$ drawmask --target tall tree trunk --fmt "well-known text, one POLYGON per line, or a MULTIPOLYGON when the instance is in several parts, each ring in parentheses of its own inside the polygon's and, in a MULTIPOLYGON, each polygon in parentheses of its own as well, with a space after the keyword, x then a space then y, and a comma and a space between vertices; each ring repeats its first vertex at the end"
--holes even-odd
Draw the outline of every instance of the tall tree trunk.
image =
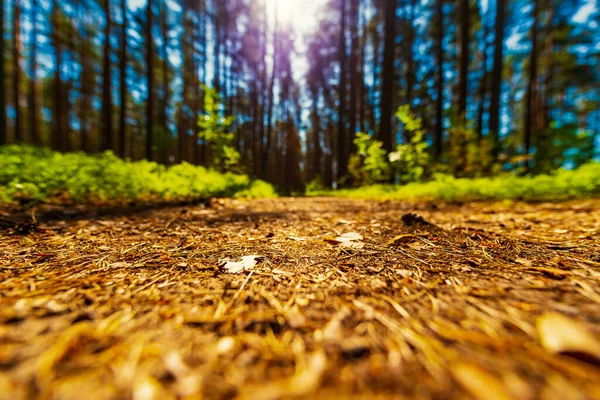
POLYGON ((502 83, 503 61, 504 43, 505 17, 506 11, 505 0, 496 0, 496 16, 495 31, 494 54, 494 63, 492 75, 491 95, 489 117, 489 131, 492 138, 492 151, 494 160, 497 161, 500 153, 500 142, 499 138, 500 130, 500 112, 501 90, 502 83))
POLYGON ((219 11, 221 6, 217 5, 217 11, 214 16, 214 25, 215 37, 213 38, 214 42, 214 55, 215 59, 214 66, 214 79, 213 86, 219 95, 220 94, 221 88, 221 44, 222 38, 221 31, 222 33, 221 24, 221 12, 219 11))
MULTIPOLYGON (((162 95, 160 107, 160 119, 159 124, 161 128, 161 135, 169 135, 168 116, 167 116, 169 101, 169 71, 168 48, 168 35, 167 16, 168 9, 166 3, 163 1, 160 15, 161 17, 160 25, 162 40, 162 66, 161 70, 162 80, 162 95)), ((168 163, 169 153, 168 141, 162 139, 163 147, 161 150, 161 162, 165 164, 168 163)), ((196 69, 194 69, 194 74, 197 74, 196 69)))
POLYGON ((554 0, 548 0, 547 11, 547 17, 545 33, 545 49, 546 75, 544 81, 544 98, 542 118, 542 125, 543 129, 548 129, 551 119, 551 112, 553 92, 552 88, 554 76, 554 17, 555 15, 554 0))
POLYGON ((183 35, 181 43, 182 65, 182 81, 181 106, 177 115, 178 120, 177 125, 178 153, 177 157, 179 162, 190 161, 188 157, 188 137, 189 109, 188 111, 189 99, 189 91, 193 83, 190 80, 190 75, 192 68, 192 43, 191 39, 193 35, 193 30, 191 12, 189 5, 186 1, 182 1, 183 12, 182 13, 183 35))
MULTIPOLYGON (((192 157, 194 165, 202 165, 205 163, 203 151, 199 144, 198 136, 195 129, 204 101, 202 94, 200 76, 199 76, 202 64, 201 55, 199 56, 194 46, 194 52, 192 57, 193 65, 193 77, 194 97, 192 123, 193 128, 192 137, 192 157)), ((202 2, 198 1, 196 4, 196 20, 194 26, 193 33, 194 43, 199 43, 204 49, 205 41, 203 37, 202 16, 204 8, 202 2)))
POLYGON ((154 157, 153 158, 154 114, 154 86, 155 84, 153 63, 154 65, 154 39, 152 34, 153 18, 152 1, 148 0, 146 11, 146 62, 147 84, 146 124, 146 143, 145 156, 147 160, 152 161, 154 157))
POLYGON ((38 88, 37 75, 38 65, 37 61, 38 43, 38 26, 37 22, 38 0, 32 0, 31 7, 31 19, 32 23, 31 34, 31 52, 30 56, 31 70, 31 79, 28 105, 30 110, 29 121, 30 136, 33 144, 39 146, 43 145, 41 135, 39 130, 38 119, 39 108, 38 105, 38 88))
POLYGON ((361 27, 361 32, 359 35, 360 50, 359 59, 359 66, 360 70, 359 75, 360 82, 358 88, 359 92, 358 96, 359 106, 359 131, 364 132, 366 131, 365 127, 366 123, 365 119, 366 117, 365 109, 368 103, 367 91, 365 83, 366 63, 367 35, 366 27, 367 23, 365 10, 361 6, 362 2, 359 2, 359 19, 361 27))
POLYGON ((65 118, 63 104, 65 100, 63 82, 61 78, 61 71, 63 66, 62 53, 62 48, 59 17, 60 11, 58 1, 53 0, 52 5, 51 19, 52 33, 52 39, 55 50, 54 93, 53 121, 52 128, 52 146, 56 151, 67 151, 65 140, 66 136, 65 127, 65 118))
POLYGON ((262 176, 263 166, 262 168, 263 155, 264 141, 266 133, 266 124, 264 123, 267 112, 267 100, 268 96, 267 89, 268 85, 267 80, 267 69, 266 64, 268 33, 268 14, 266 1, 262 1, 262 15, 263 21, 262 26, 259 63, 260 63, 260 81, 261 95, 259 96, 260 110, 259 136, 255 168, 257 172, 256 175, 260 177, 262 176))
POLYGON ((127 10, 127 0, 121 0, 122 25, 121 34, 121 51, 119 63, 119 76, 120 100, 119 123, 119 156, 124 159, 126 156, 126 123, 127 101, 127 84, 126 79, 127 57, 128 46, 127 43, 127 31, 128 27, 127 10))
POLYGON ((483 117, 485 110, 485 106, 487 90, 488 74, 488 58, 487 56, 489 48, 489 43, 488 39, 489 33, 489 23, 486 21, 487 13, 483 14, 481 16, 482 23, 484 26, 483 30, 484 40, 484 47, 482 55, 481 68, 483 74, 479 86, 478 94, 479 100, 477 115, 476 128, 477 134, 480 141, 483 139, 483 117))
POLYGON ((102 97, 102 150, 114 150, 113 127, 112 114, 113 114, 111 86, 112 77, 111 70, 111 62, 110 58, 111 48, 110 39, 112 24, 110 0, 104 0, 104 7, 106 21, 105 28, 105 38, 103 54, 103 74, 102 97))
POLYGON ((413 101, 413 94, 415 82, 414 57, 414 52, 413 50, 415 38, 414 22, 416 13, 415 11, 417 4, 417 0, 411 0, 410 5, 410 16, 406 22, 407 28, 407 35, 406 58, 407 62, 406 75, 406 82, 407 86, 406 91, 406 102, 412 109, 413 101))
POLYGON ((16 142, 20 142, 24 140, 24 133, 21 120, 21 57, 21 11, 20 0, 14 0, 13 31, 13 61, 13 101, 15 109, 15 124, 14 139, 16 142))
POLYGON ((526 102, 524 134, 524 150, 526 158, 524 165, 526 173, 530 172, 531 164, 529 159, 532 141, 533 136, 537 134, 537 127, 534 120, 534 109, 537 103, 537 90, 538 68, 538 45, 537 43, 538 27, 539 0, 534 0, 533 19, 533 24, 531 30, 531 38, 532 46, 529 65, 529 76, 527 89, 526 102))
POLYGON ((78 14, 81 22, 80 37, 80 46, 79 52, 81 55, 81 71, 80 78, 81 96, 79 109, 80 137, 81 149, 85 152, 91 152, 90 140, 89 117, 91 109, 91 92, 90 83, 93 73, 90 64, 90 44, 87 25, 88 21, 86 17, 85 3, 80 0, 78 14))
POLYGON ((462 123, 466 123, 467 98, 468 94, 468 71, 470 54, 469 50, 470 40, 470 13, 469 0, 460 0, 460 7, 459 11, 460 19, 460 54, 459 77, 459 87, 458 112, 458 116, 462 123))
POLYGON ((349 129, 347 143, 347 153, 346 166, 348 162, 348 156, 354 152, 354 140, 357 130, 357 113, 361 82, 359 73, 360 65, 359 56, 360 48, 358 27, 360 23, 359 8, 359 0, 350 0, 350 11, 351 21, 350 25, 351 43, 350 70, 350 76, 351 86, 350 90, 349 129))
POLYGON ((444 56, 443 41, 445 32, 444 31, 444 12, 443 10, 444 0, 437 0, 436 4, 437 24, 436 30, 437 34, 436 43, 437 82, 436 116, 436 121, 434 139, 434 158, 438 163, 440 160, 442 155, 443 135, 443 114, 444 92, 444 70, 443 66, 444 60, 444 56))
POLYGON ((6 111, 6 99, 5 97, 6 91, 5 60, 4 24, 4 1, 0 0, 0 145, 7 143, 7 134, 6 111))
POLYGON ((278 55, 278 43, 277 32, 279 28, 278 25, 278 15, 277 2, 275 5, 275 23, 273 31, 273 54, 272 71, 268 91, 268 102, 267 121, 266 144, 262 155, 261 170, 261 177, 265 179, 268 167, 268 161, 271 142, 273 120, 274 98, 274 93, 276 77, 278 65, 277 61, 278 55))
POLYGON ((394 98, 394 75, 395 53, 396 31, 396 0, 385 0, 385 4, 384 45, 384 53, 381 94, 381 116, 379 137, 383 143, 383 148, 388 152, 393 151, 394 141, 394 136, 392 130, 393 102, 394 98))
POLYGON ((347 127, 346 123, 347 113, 346 105, 347 101, 346 97, 347 91, 347 59, 346 36, 347 6, 347 0, 341 0, 340 19, 340 32, 338 52, 340 71, 340 76, 338 92, 339 99, 338 120, 338 137, 337 143, 338 147, 337 168, 337 180, 338 184, 346 176, 348 163, 347 134, 347 127))

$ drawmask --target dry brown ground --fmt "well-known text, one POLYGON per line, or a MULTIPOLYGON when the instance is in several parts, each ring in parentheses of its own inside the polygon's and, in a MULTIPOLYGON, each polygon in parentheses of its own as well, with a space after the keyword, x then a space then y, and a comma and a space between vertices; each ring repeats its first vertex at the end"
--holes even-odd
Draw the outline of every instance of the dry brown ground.
POLYGON ((157 399, 402 398, 557 399, 600 398, 600 365, 596 339, 600 333, 600 200, 552 204, 471 203, 466 205, 387 203, 321 198, 215 202, 209 209, 202 206, 147 211, 133 215, 46 222, 35 232, 0 231, 0 399, 157 399), (219 269, 219 259, 261 254, 266 259, 252 271, 233 276, 219 269), (363 235, 363 248, 344 248, 333 238, 352 231, 363 235), (559 335, 557 349, 544 344, 540 329, 559 335), (416 213, 428 223, 406 213, 416 213), (563 328, 572 330, 560 337, 563 328))

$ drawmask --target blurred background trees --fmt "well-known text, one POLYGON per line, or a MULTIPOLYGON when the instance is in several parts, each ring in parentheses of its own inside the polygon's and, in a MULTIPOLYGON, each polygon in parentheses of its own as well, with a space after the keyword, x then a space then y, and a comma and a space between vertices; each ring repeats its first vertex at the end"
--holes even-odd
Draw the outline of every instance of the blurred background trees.
POLYGON ((541 173, 563 166, 574 167, 600 156, 600 8, 595 0, 226 0, 2 0, 0 55, 0 144, 20 142, 50 147, 61 152, 111 150, 123 158, 148 159, 165 164, 184 162, 222 169, 235 169, 274 183, 289 191, 301 190, 305 183, 316 182, 323 187, 363 183, 362 174, 354 169, 365 163, 366 149, 379 155, 393 153, 394 162, 376 168, 385 180, 425 179, 438 171, 466 177, 488 175, 508 170, 541 173), (420 150, 418 171, 406 171, 414 147, 420 150), (419 121, 420 127, 412 130, 401 119, 402 114, 419 121), (317 14, 301 11, 309 3, 319 3, 317 14), (207 132, 211 125, 227 131, 207 132), (292 6, 291 17, 279 17, 292 6), (217 98, 219 104, 207 108, 217 98))

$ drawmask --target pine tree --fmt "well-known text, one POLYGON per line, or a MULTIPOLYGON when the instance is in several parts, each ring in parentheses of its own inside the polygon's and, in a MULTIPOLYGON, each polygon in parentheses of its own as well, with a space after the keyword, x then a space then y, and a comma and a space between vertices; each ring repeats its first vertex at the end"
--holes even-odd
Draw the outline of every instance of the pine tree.
POLYGON ((381 90, 381 112, 379 137, 383 143, 383 148, 388 152, 392 152, 394 144, 392 128, 392 123, 394 92, 394 71, 396 32, 396 4, 395 0, 385 0, 384 15, 385 22, 384 25, 384 48, 383 71, 381 90))

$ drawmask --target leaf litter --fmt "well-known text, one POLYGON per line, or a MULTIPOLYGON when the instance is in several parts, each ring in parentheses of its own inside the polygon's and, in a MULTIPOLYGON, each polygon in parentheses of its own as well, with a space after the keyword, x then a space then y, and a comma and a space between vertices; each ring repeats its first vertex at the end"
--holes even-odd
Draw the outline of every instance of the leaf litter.
POLYGON ((600 389, 599 345, 600 329, 600 200, 530 204, 518 203, 420 204, 320 199, 224 200, 209 210, 191 207, 151 210, 131 215, 51 221, 38 218, 36 230, 0 230, 0 399, 79 399, 84 392, 87 399, 135 399, 424 398, 594 398, 600 389), (336 232, 349 227, 356 232, 336 232))

